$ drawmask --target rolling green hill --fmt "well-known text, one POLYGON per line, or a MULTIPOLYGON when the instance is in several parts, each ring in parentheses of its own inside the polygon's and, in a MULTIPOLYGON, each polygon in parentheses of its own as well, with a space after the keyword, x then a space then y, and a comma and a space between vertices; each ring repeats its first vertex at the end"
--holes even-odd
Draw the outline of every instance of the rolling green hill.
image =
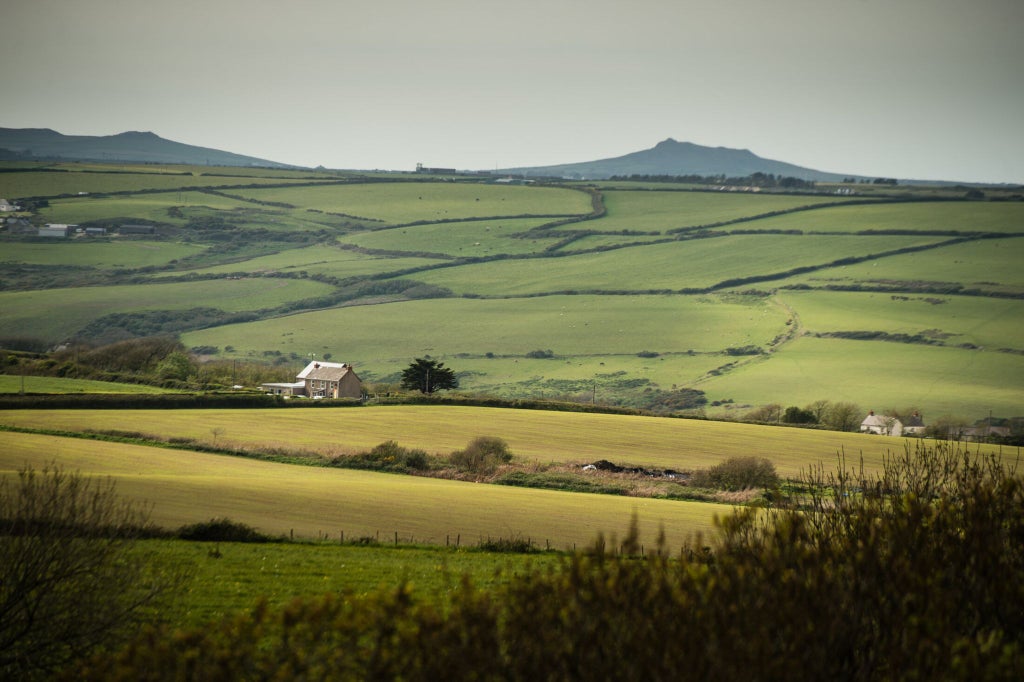
POLYGON ((1024 416, 1024 278, 1024 204, 1012 189, 987 188, 982 199, 954 189, 824 185, 798 194, 706 191, 669 183, 507 184, 476 176, 369 175, 273 169, 67 164, 42 172, 21 166, 0 176, 0 197, 42 196, 29 216, 34 221, 109 227, 107 236, 60 241, 0 230, 0 333, 57 344, 77 334, 101 334, 107 325, 179 331, 185 344, 224 359, 282 358, 297 369, 313 354, 352 363, 374 391, 389 391, 412 358, 429 354, 456 370, 464 393, 513 397, 544 397, 666 410, 683 388, 705 393, 705 414, 737 417, 766 404, 804 405, 817 400, 854 402, 861 411, 918 408, 930 419, 1024 416), (121 223, 153 225, 155 235, 118 235, 121 223), (207 309, 199 322, 187 319, 196 308, 207 309))

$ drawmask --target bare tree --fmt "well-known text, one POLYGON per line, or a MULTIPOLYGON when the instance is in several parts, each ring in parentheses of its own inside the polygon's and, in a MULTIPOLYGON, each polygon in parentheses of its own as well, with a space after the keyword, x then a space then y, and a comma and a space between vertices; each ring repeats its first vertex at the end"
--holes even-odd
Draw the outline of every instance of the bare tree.
POLYGON ((161 598, 168 595, 181 578, 156 567, 132 550, 135 540, 148 529, 148 514, 115 495, 113 480, 94 480, 50 464, 38 472, 27 466, 16 477, 0 479, 0 679, 45 679, 64 666, 102 646, 115 644, 144 622, 154 618, 161 598))

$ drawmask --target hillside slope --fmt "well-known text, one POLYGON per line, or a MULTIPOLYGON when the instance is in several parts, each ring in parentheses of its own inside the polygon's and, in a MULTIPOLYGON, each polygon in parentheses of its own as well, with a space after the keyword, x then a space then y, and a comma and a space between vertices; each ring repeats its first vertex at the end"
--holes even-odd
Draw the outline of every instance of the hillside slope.
POLYGON ((516 174, 587 179, 605 179, 613 176, 654 175, 682 176, 686 175, 744 177, 757 172, 816 181, 841 181, 844 175, 825 172, 760 157, 748 150, 722 147, 709 147, 668 138, 649 149, 603 160, 538 167, 513 168, 502 171, 516 174))
POLYGON ((201 165, 287 167, 283 164, 209 148, 195 146, 164 139, 151 132, 126 132, 108 136, 85 136, 65 135, 50 129, 28 128, 24 129, 0 128, 0 158, 29 160, 34 159, 92 160, 201 165))

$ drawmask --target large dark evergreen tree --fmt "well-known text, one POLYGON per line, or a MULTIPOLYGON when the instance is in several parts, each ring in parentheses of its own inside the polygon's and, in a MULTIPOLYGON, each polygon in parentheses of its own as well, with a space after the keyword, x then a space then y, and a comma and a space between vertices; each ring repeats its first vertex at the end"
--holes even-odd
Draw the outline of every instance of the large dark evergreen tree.
POLYGON ((445 364, 429 358, 416 358, 402 373, 401 387, 408 389, 418 390, 425 394, 430 394, 439 389, 453 389, 458 387, 458 380, 453 370, 444 366, 445 364))

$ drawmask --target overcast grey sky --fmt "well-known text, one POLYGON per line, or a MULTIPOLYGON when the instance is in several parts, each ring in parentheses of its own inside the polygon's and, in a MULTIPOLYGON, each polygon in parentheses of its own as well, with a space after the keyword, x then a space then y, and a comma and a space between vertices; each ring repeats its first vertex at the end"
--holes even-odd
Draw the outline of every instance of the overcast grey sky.
POLYGON ((271 0, 4 0, 0 14, 0 127, 50 127, 66 134, 101 135, 141 129, 173 140, 300 165, 369 169, 411 169, 418 163, 468 170, 596 160, 645 149, 668 137, 706 145, 748 149, 761 156, 833 172, 906 178, 1024 183, 1024 0, 543 0, 271 0))

